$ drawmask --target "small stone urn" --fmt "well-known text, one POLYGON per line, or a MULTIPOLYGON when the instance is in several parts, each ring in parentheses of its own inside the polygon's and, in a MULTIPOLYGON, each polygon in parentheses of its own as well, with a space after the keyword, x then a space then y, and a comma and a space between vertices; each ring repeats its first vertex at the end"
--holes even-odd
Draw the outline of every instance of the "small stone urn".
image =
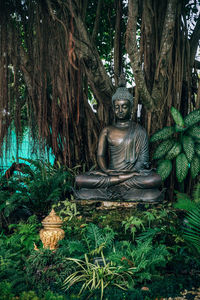
POLYGON ((55 213, 54 209, 52 209, 50 213, 47 217, 43 219, 42 224, 44 227, 44 228, 40 230, 39 234, 43 244, 43 248, 49 248, 50 250, 54 250, 58 248, 58 244, 57 246, 58 241, 63 239, 65 235, 65 234, 64 230, 59 227, 61 227, 63 222, 62 221, 59 216, 55 213))

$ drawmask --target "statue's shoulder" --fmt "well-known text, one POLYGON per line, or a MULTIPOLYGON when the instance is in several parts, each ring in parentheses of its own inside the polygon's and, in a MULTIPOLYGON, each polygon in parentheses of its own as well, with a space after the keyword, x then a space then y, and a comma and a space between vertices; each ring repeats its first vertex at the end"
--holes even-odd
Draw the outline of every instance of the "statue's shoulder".
POLYGON ((100 135, 101 137, 105 137, 109 134, 110 130, 110 127, 112 126, 108 126, 104 127, 101 131, 100 135))
POLYGON ((133 122, 133 125, 132 125, 135 129, 136 131, 137 129, 138 133, 146 135, 147 133, 146 129, 138 123, 133 122))
POLYGON ((107 125, 109 126, 104 127, 101 132, 101 134, 106 135, 111 131, 113 130, 113 126, 111 125, 107 125))

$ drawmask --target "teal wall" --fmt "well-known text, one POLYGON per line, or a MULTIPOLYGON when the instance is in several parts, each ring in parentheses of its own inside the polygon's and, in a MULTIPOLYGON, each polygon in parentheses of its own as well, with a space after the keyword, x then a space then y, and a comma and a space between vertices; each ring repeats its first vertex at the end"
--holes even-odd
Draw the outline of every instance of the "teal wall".
MULTIPOLYGON (((36 143, 33 153, 33 139, 31 139, 30 131, 27 131, 24 135, 23 140, 22 138, 22 143, 19 144, 18 153, 18 157, 20 157, 28 159, 40 159, 45 160, 53 164, 54 160, 54 156, 51 151, 48 154, 46 150, 45 153, 42 153, 39 148, 40 148, 38 143, 38 146, 36 143)), ((25 161, 19 159, 17 160, 17 146, 16 135, 14 131, 12 131, 10 140, 9 144, 7 144, 7 152, 5 142, 3 146, 2 156, 0 160, 0 167, 1 173, 5 173, 3 172, 8 169, 12 164, 14 162, 18 161, 20 163, 25 161)))

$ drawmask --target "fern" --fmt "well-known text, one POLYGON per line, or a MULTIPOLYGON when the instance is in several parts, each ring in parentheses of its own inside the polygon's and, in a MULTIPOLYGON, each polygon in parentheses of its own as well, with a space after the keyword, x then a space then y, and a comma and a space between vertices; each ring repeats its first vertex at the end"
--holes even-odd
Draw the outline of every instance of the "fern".
POLYGON ((139 235, 138 236, 136 239, 136 241, 140 242, 144 242, 148 240, 152 241, 157 234, 160 233, 161 229, 160 231, 160 228, 156 227, 157 228, 150 228, 147 230, 143 232, 139 235))
POLYGON ((110 228, 100 229, 99 227, 92 223, 90 223, 87 227, 84 236, 84 241, 86 242, 88 250, 91 255, 98 254, 100 253, 103 248, 105 248, 105 249, 109 247, 113 244, 114 237, 115 235, 114 231, 110 228))
POLYGON ((70 256, 77 255, 75 256, 82 254, 82 256, 85 252, 86 254, 86 248, 83 243, 82 241, 76 240, 69 240, 67 244, 68 249, 70 256))
POLYGON ((187 226, 184 230, 184 235, 185 239, 191 243, 197 250, 199 253, 200 255, 200 206, 196 206, 195 210, 189 211, 186 218, 187 220, 187 226))
POLYGON ((177 201, 174 205, 174 207, 179 209, 183 209, 187 211, 189 211, 196 208, 196 205, 187 194, 181 193, 177 191, 176 190, 176 195, 177 201))

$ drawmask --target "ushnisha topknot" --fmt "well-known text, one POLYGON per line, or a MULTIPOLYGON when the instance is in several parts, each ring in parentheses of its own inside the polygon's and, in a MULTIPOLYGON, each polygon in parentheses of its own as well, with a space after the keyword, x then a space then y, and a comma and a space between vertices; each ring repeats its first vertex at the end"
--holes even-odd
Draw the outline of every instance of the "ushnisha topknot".
POLYGON ((117 89, 115 93, 112 97, 112 104, 114 104, 114 101, 117 100, 126 100, 130 101, 131 105, 133 104, 133 97, 130 93, 126 87, 126 84, 125 75, 122 73, 119 78, 118 88, 117 89))

